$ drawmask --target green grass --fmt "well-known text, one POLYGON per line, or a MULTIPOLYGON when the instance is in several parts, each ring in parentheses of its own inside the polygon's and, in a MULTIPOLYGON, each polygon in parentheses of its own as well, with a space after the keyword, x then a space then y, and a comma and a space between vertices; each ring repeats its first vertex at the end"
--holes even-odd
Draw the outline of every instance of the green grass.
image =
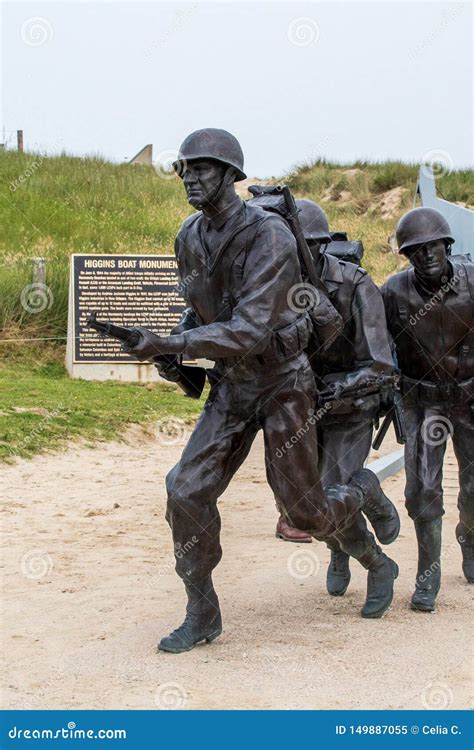
MULTIPOLYGON (((133 384, 70 381, 63 368, 66 336, 69 263, 70 253, 172 253, 175 235, 182 220, 190 213, 180 181, 174 177, 163 179, 152 167, 111 164, 99 158, 51 157, 0 151, 0 358, 5 362, 0 368, 0 460, 9 460, 14 456, 29 457, 42 450, 60 448, 68 438, 81 437, 91 441, 115 438, 129 422, 145 423, 168 416, 193 419, 202 404, 184 398, 171 387, 158 385, 152 390, 133 384), (38 313, 28 312, 22 303, 22 290, 32 282, 32 260, 35 256, 46 258, 50 306, 38 313), (14 409, 41 409, 41 414, 14 409)), ((350 238, 363 240, 365 248, 364 265, 378 283, 402 266, 401 258, 391 250, 388 240, 400 215, 411 207, 419 167, 401 162, 338 164, 321 161, 301 165, 274 182, 287 181, 298 196, 311 198, 325 207, 332 229, 347 231, 350 238), (402 188, 402 198, 392 217, 383 218, 381 201, 385 193, 394 188, 402 188)), ((437 179, 438 193, 447 199, 474 205, 473 171, 453 171, 437 179)))
POLYGON ((10 462, 16 457, 28 458, 38 453, 61 448, 68 439, 80 437, 89 443, 117 438, 128 423, 146 424, 162 421, 166 430, 168 420, 175 418, 189 422, 193 421, 202 407, 202 401, 197 401, 184 397, 171 386, 156 384, 150 389, 144 385, 74 380, 68 378, 62 365, 55 362, 25 366, 16 361, 0 368, 0 462, 10 462))

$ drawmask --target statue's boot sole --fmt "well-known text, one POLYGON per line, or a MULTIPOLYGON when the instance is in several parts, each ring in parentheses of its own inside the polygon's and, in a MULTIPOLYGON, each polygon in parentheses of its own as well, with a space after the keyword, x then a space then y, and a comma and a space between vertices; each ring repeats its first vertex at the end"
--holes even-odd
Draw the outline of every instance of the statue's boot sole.
POLYGON ((339 597, 343 596, 346 592, 348 588, 350 581, 350 577, 345 584, 340 588, 336 589, 327 587, 327 591, 329 595, 335 597, 339 597))
POLYGON ((385 501, 391 505, 392 505, 396 513, 394 530, 393 530, 392 534, 387 537, 384 536, 382 537, 378 535, 374 527, 375 532, 378 540, 381 544, 388 545, 394 542, 398 537, 400 532, 401 526, 400 517, 398 511, 390 499, 382 492, 385 501))
POLYGON ((431 612, 435 611, 436 605, 436 598, 438 594, 438 590, 434 595, 431 594, 431 601, 416 598, 419 592, 415 590, 410 602, 410 606, 413 611, 427 612, 431 612))
POLYGON ((348 568, 346 576, 338 576, 336 581, 331 585, 329 570, 327 575, 326 582, 326 587, 328 594, 335 597, 339 597, 343 596, 346 592, 350 583, 351 579, 351 572, 348 568))
POLYGON ((435 610, 435 603, 430 604, 426 603, 418 603, 411 601, 410 606, 413 611, 426 612, 434 612, 435 610))
POLYGON ((299 543, 312 543, 312 537, 303 539, 295 539, 289 538, 280 533, 276 532, 278 533, 275 533, 275 537, 282 540, 286 542, 299 543))

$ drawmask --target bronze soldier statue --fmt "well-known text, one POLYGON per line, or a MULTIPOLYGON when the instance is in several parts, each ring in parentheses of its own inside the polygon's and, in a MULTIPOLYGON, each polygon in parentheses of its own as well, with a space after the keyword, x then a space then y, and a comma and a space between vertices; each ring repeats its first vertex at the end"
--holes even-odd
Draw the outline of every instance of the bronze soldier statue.
MULTIPOLYGON (((323 486, 339 483, 347 483, 358 470, 362 469, 370 451, 374 422, 380 406, 381 393, 362 394, 370 389, 367 384, 393 374, 394 366, 385 321, 383 301, 380 292, 366 271, 356 264, 340 260, 330 254, 329 249, 319 252, 331 240, 327 218, 323 210, 313 200, 298 200, 300 222, 306 239, 315 257, 319 257, 319 268, 321 279, 327 288, 330 300, 343 318, 343 329, 340 336, 325 350, 320 349, 309 358, 320 390, 337 389, 341 396, 318 410, 317 432, 318 444, 318 466, 323 486), (349 389, 354 395, 344 400, 342 394, 349 389)), ((327 590, 331 595, 340 596, 345 593, 350 581, 349 555, 343 551, 336 539, 327 542, 331 550, 331 559, 327 574, 327 590)), ((295 530, 281 514, 275 534, 287 541, 308 542, 313 538, 306 531, 295 530)), ((394 527, 393 538, 386 540, 388 544, 398 536, 399 529, 394 527)))
POLYGON ((201 641, 210 642, 222 632, 221 614, 211 575, 221 558, 220 518, 216 502, 248 454, 258 430, 264 430, 266 474, 269 482, 292 524, 323 540, 334 538, 368 570, 367 598, 361 613, 365 617, 380 617, 390 605, 398 566, 380 550, 367 527, 363 512, 370 520, 381 542, 398 528, 398 515, 372 471, 358 471, 347 485, 332 485, 323 492, 314 456, 317 449, 316 431, 310 418, 314 411, 315 383, 305 350, 311 332, 308 312, 297 312, 288 300, 302 280, 295 239, 282 217, 245 203, 235 194, 234 181, 245 179, 242 150, 236 138, 223 129, 203 129, 190 134, 182 144, 175 166, 184 183, 189 203, 198 210, 184 221, 175 243, 180 280, 189 307, 179 333, 164 338, 140 327, 140 340, 129 352, 142 361, 159 354, 186 354, 189 358, 204 357, 215 361, 209 397, 179 462, 167 476, 168 503, 166 516, 172 530, 177 574, 183 579, 188 599, 183 625, 161 640, 158 648, 175 653, 188 650, 201 641), (280 447, 292 436, 300 436, 290 452, 280 455, 280 447))
POLYGON ((441 535, 443 508, 442 471, 447 439, 451 435, 458 464, 460 489, 458 498, 459 518, 456 534, 462 550, 464 575, 469 583, 474 580, 474 265, 460 256, 451 257, 451 245, 454 241, 449 225, 441 213, 431 208, 423 207, 411 210, 400 219, 396 231, 399 252, 409 259, 411 267, 389 278, 382 288, 389 331, 392 335, 398 364, 402 374, 401 383, 407 439, 405 450, 406 483, 405 494, 407 512, 414 522, 418 544, 418 569, 411 605, 414 610, 433 611, 441 580, 441 535))

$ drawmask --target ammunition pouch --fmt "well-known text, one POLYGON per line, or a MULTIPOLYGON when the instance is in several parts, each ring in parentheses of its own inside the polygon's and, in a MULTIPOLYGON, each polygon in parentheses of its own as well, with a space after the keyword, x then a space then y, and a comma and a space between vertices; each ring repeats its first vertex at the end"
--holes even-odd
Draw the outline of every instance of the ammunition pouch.
POLYGON ((272 336, 270 344, 264 355, 270 354, 270 359, 282 362, 294 357, 307 348, 312 331, 312 324, 309 314, 304 314, 289 324, 275 331, 272 336))
POLYGON ((264 352, 260 354, 241 357, 232 357, 220 358, 216 360, 216 368, 222 377, 235 381, 244 381, 253 380, 274 375, 282 374, 288 370, 288 362, 296 367, 300 367, 307 361, 304 352, 308 345, 312 329, 312 325, 308 314, 304 313, 289 324, 273 332, 268 345, 264 352))
POLYGON ((343 332, 343 319, 339 313, 328 298, 317 289, 317 301, 313 308, 309 311, 309 316, 312 324, 311 337, 312 349, 316 351, 320 349, 325 350, 330 347, 343 332))

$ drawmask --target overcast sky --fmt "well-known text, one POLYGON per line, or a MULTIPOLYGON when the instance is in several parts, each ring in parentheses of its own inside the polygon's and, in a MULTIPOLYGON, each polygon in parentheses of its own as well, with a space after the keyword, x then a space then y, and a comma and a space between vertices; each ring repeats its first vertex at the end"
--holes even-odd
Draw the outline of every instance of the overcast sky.
POLYGON ((145 143, 154 143, 154 159, 166 160, 190 131, 207 126, 227 128, 239 138, 244 148, 248 176, 277 176, 297 163, 323 156, 337 161, 397 159, 420 162, 426 154, 439 153, 457 167, 473 165, 472 122, 472 7, 470 3, 334 2, 143 3, 96 2, 2 3, 2 112, 0 123, 11 146, 15 129, 24 128, 26 148, 55 153, 65 150, 78 155, 98 153, 117 162, 133 156, 145 143))

